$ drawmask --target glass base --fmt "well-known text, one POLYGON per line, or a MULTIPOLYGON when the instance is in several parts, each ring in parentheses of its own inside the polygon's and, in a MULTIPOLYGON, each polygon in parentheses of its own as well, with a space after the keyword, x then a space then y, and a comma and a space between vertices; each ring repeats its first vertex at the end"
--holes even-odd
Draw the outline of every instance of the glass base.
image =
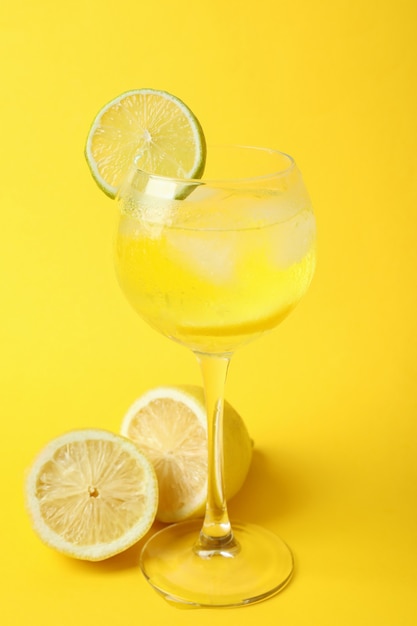
POLYGON ((293 570, 293 556, 286 544, 278 537, 269 531, 255 525, 242 523, 232 523, 233 533, 242 548, 233 556, 214 555, 208 558, 203 558, 195 554, 193 547, 199 536, 202 523, 200 519, 194 521, 171 525, 152 536, 145 545, 141 554, 141 568, 148 581, 166 600, 187 607, 234 607, 259 602, 277 593, 284 588, 291 578, 293 570))

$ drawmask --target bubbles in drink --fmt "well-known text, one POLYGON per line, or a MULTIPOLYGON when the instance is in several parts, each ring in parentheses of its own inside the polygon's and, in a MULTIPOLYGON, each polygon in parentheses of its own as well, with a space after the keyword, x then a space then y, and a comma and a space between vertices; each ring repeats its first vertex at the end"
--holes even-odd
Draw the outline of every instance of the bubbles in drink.
POLYGON ((122 233, 126 234, 126 236, 134 237, 145 236, 154 239, 159 237, 165 227, 170 226, 177 212, 178 202, 172 199, 157 198, 151 195, 141 194, 132 194, 132 196, 125 198, 122 205, 122 212, 123 218, 121 222, 122 233))
POLYGON ((305 210, 300 212, 293 218, 277 225, 272 230, 273 234, 273 238, 271 250, 271 257, 273 264, 282 269, 287 268, 294 264, 302 261, 304 257, 308 254, 315 240, 316 229, 315 220, 312 211, 305 210))

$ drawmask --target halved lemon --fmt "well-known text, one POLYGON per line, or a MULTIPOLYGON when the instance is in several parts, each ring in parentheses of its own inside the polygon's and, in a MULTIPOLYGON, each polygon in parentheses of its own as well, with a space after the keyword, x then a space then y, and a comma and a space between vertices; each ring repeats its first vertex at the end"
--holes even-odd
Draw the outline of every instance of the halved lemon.
POLYGON ((100 188, 109 196, 113 198, 135 160, 144 171, 154 175, 176 178, 197 178, 201 176, 205 167, 206 146, 203 130, 198 120, 188 107, 178 98, 164 91, 152 89, 137 89, 123 93, 104 106, 95 117, 88 135, 85 150, 85 155, 92 174, 100 188))
POLYGON ((95 561, 105 559, 126 549, 138 541, 147 532, 154 520, 157 508, 158 494, 157 480, 152 465, 131 441, 121 436, 104 430, 87 429, 73 431, 54 439, 41 451, 29 471, 26 483, 26 504, 35 531, 46 544, 62 553, 76 558, 95 561))
MULTIPOLYGON (((122 423, 121 432, 124 436, 131 438, 153 464, 158 479, 159 491, 159 504, 156 518, 163 522, 175 522, 204 515, 207 494, 207 424, 203 389, 196 386, 171 386, 151 389, 136 400, 128 410, 122 423)), ((226 498, 231 499, 243 485, 250 467, 253 445, 243 420, 232 406, 225 400, 224 411, 224 430, 225 482, 226 498)))

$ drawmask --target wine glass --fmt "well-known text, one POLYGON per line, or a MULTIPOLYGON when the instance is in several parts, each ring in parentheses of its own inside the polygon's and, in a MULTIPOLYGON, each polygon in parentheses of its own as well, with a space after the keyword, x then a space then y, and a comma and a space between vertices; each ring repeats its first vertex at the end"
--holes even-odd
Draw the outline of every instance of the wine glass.
POLYGON ((119 219, 115 253, 117 275, 121 287, 133 307, 151 326, 195 353, 201 368, 206 400, 208 440, 208 488, 205 518, 171 525, 153 535, 144 546, 140 560, 141 568, 149 583, 169 601, 195 606, 238 606, 260 601, 280 591, 290 580, 293 569, 293 557, 287 545, 273 533, 257 525, 238 522, 231 524, 228 515, 224 488, 222 426, 224 389, 230 358, 236 349, 273 328, 287 316, 307 290, 315 268, 315 221, 309 197, 296 164, 290 156, 272 149, 241 146, 209 146, 205 179, 171 179, 152 175, 140 169, 140 162, 131 169, 118 194, 119 219))

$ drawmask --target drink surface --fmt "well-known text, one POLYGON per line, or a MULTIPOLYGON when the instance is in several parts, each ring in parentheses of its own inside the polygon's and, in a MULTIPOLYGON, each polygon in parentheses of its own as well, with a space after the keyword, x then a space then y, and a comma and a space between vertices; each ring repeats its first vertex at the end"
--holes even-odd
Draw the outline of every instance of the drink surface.
POLYGON ((251 197, 247 194, 219 197, 206 191, 205 199, 188 202, 150 198, 141 195, 133 201, 122 203, 116 243, 116 269, 121 288, 136 311, 150 324, 164 334, 196 351, 220 354, 230 352, 280 323, 306 292, 314 272, 315 260, 315 223, 313 213, 308 205, 296 209, 280 208, 280 198, 270 194, 251 197))

